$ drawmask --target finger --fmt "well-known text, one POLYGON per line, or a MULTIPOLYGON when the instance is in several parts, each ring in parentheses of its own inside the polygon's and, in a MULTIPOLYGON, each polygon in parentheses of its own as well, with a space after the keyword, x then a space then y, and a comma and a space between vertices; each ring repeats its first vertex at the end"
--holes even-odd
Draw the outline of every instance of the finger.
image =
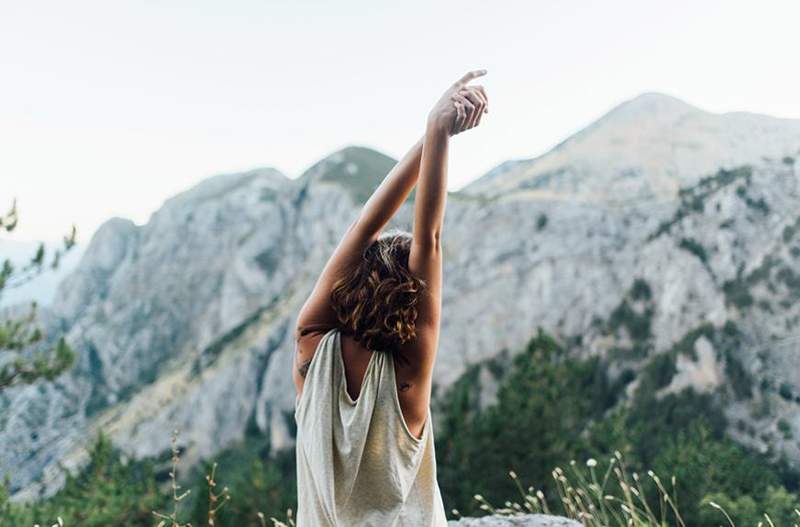
POLYGON ((484 113, 488 113, 488 96, 484 87, 484 86, 480 85, 476 85, 474 88, 477 90, 484 100, 485 105, 484 112, 484 113))
POLYGON ((456 93, 452 95, 453 99, 459 102, 463 105, 468 118, 471 115, 475 108, 475 104, 470 100, 460 93, 456 93))
POLYGON ((475 87, 471 87, 471 93, 476 97, 479 102, 477 106, 476 114, 474 124, 474 126, 478 126, 478 125, 487 105, 487 100, 484 98, 482 93, 475 87))
POLYGON ((467 110, 467 108, 462 100, 458 100, 454 101, 455 106, 456 104, 457 117, 456 121, 453 127, 453 133, 454 135, 464 130, 464 126, 469 118, 469 113, 467 110))
POLYGON ((485 106, 484 104, 480 110, 476 112, 477 114, 474 125, 476 127, 480 125, 481 119, 485 112, 485 106))
POLYGON ((471 121, 473 120, 475 111, 475 105, 465 95, 464 91, 462 90, 450 96, 453 100, 458 102, 464 108, 464 116, 459 132, 464 131, 471 128, 471 121))
POLYGON ((460 132, 466 117, 466 113, 463 104, 459 102, 454 102, 456 110, 456 116, 455 121, 453 127, 453 135, 454 135, 460 132))
POLYGON ((475 123, 475 127, 479 126, 483 115, 488 112, 488 99, 485 94, 485 89, 484 91, 483 86, 478 85, 473 87, 473 90, 476 96, 480 98, 482 102, 482 108, 480 112, 479 110, 475 123))
POLYGON ((477 119, 483 112, 484 105, 483 101, 474 89, 468 88, 460 92, 466 98, 473 104, 474 110, 469 117, 468 122, 469 127, 471 128, 477 125, 477 119))
POLYGON ((485 90, 484 86, 480 85, 472 85, 470 86, 466 86, 459 89, 459 92, 470 91, 474 93, 483 100, 488 101, 485 90))
POLYGON ((467 118, 465 122, 465 129, 469 129, 473 127, 476 115, 478 112, 478 108, 476 103, 473 98, 469 96, 466 92, 464 95, 470 102, 472 106, 469 111, 467 118))
POLYGON ((455 93, 457 94, 453 94, 453 98, 463 105, 464 109, 464 120, 461 127, 460 131, 468 130, 471 126, 470 124, 474 118, 475 110, 475 103, 474 103, 459 93, 455 93))
POLYGON ((488 72, 484 69, 480 69, 478 70, 474 70, 470 71, 465 74, 458 80, 453 84, 456 86, 464 86, 472 80, 484 75, 488 72))
POLYGON ((470 117, 469 129, 474 128, 477 126, 477 117, 483 112, 477 106, 470 117))

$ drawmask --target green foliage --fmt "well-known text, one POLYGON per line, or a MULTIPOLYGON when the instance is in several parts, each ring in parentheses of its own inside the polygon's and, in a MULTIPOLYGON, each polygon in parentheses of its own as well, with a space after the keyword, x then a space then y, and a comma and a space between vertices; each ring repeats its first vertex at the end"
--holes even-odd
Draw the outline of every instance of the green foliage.
POLYGON ((679 244, 679 247, 693 254, 704 264, 708 264, 708 257, 704 247, 697 241, 691 238, 682 238, 679 244))
POLYGON ((783 434, 784 439, 790 440, 793 436, 791 426, 788 421, 784 419, 780 419, 777 424, 777 429, 783 434))
MULTIPOLYGON (((746 165, 732 170, 721 169, 716 173, 702 179, 695 185, 678 190, 681 202, 672 218, 660 224, 656 231, 647 238, 651 240, 663 234, 670 232, 673 227, 692 214, 702 212, 708 199, 721 190, 737 182, 744 183, 740 188, 745 188, 752 178, 752 168, 746 165)), ((757 207, 766 207, 766 203, 760 202, 753 202, 751 206, 757 207)))
POLYGON ((747 206, 761 212, 765 215, 769 214, 770 209, 767 203, 763 198, 754 199, 747 193, 747 189, 744 185, 737 187, 736 191, 737 195, 743 200, 744 200, 747 206))
POLYGON ((654 392, 663 388, 669 385, 677 371, 676 364, 676 353, 667 352, 655 356, 642 371, 641 376, 641 389, 654 392))
MULTIPOLYGON (((29 384, 41 379, 51 381, 74 363, 74 353, 63 338, 59 338, 51 350, 25 353, 27 349, 43 342, 46 335, 35 325, 37 306, 34 302, 28 314, 20 317, 0 321, 0 363, 4 363, 0 370, 0 391, 18 384, 29 384)), ((69 235, 63 238, 63 248, 56 250, 48 263, 46 250, 43 244, 39 244, 37 251, 26 265, 18 270, 7 258, 3 261, 0 270, 0 297, 5 290, 23 285, 42 273, 46 268, 57 269, 61 259, 66 252, 73 248, 76 242, 76 229, 73 225, 69 235)), ((18 226, 18 213, 15 199, 11 208, 6 214, 0 216, 0 229, 11 232, 18 226)))
POLYGON ((581 433, 593 417, 599 416, 615 403, 620 390, 609 383, 598 359, 577 362, 568 358, 561 347, 550 337, 540 332, 528 345, 523 353, 514 358, 508 376, 499 389, 496 405, 482 411, 476 409, 478 389, 476 369, 468 371, 448 395, 444 404, 442 425, 438 432, 437 453, 440 485, 450 508, 456 507, 462 512, 478 513, 478 506, 471 497, 477 493, 500 500, 517 490, 507 476, 507 470, 514 469, 524 480, 543 481, 554 465, 568 462, 575 453, 587 449, 581 433))
POLYGON ((748 308, 754 304, 754 298, 751 292, 752 287, 760 283, 765 282, 770 283, 773 269, 781 264, 781 260, 771 255, 767 255, 763 260, 761 264, 749 274, 744 277, 740 271, 735 279, 727 281, 723 284, 723 292, 725 293, 726 303, 735 305, 741 309, 748 308))
MULTIPOLYGON (((18 356, 0 368, 0 390, 19 384, 30 384, 41 379, 51 381, 73 364, 75 356, 74 352, 68 345, 62 336, 57 342, 54 348, 48 353, 36 353, 30 358, 18 356)), ((6 321, 0 324, 0 341, 8 334, 8 327, 20 321, 6 321)), ((0 353, 9 352, 11 348, 4 349, 0 348, 0 353)))
POLYGON ((738 400, 751 398, 753 394, 753 379, 747 372, 739 359, 734 356, 730 348, 725 349, 725 369, 726 375, 729 380, 735 396, 738 400))
POLYGON ((632 299, 637 301, 639 300, 650 301, 652 298, 652 291, 650 286, 647 281, 641 278, 636 278, 632 286, 630 294, 632 299))
POLYGON ((789 291, 793 293, 795 298, 800 298, 800 274, 794 272, 791 268, 784 266, 776 272, 776 278, 782 282, 786 286, 789 291))
POLYGON ((676 343, 673 346, 672 350, 676 353, 682 354, 696 360, 697 358, 695 350, 696 343, 699 338, 703 337, 713 341, 715 334, 714 328, 710 323, 706 323, 690 331, 676 343))
MULTIPOLYGON (((110 526, 151 527, 158 521, 153 511, 169 516, 165 511, 172 511, 174 502, 170 473, 174 471, 179 476, 179 449, 174 445, 172 467, 158 469, 164 460, 127 461, 121 453, 113 447, 109 439, 101 434, 89 448, 89 463, 76 475, 68 475, 64 488, 53 496, 30 505, 10 503, 7 485, 0 485, 0 527, 14 527, 39 525, 48 526, 55 524, 59 516, 67 527, 105 527, 110 526)), ((296 506, 295 458, 293 450, 279 452, 272 456, 265 437, 253 435, 241 443, 218 454, 214 488, 210 486, 206 476, 213 474, 211 462, 196 468, 180 478, 192 483, 187 494, 181 498, 175 524, 208 525, 209 507, 222 501, 209 501, 209 491, 219 496, 230 493, 232 498, 215 514, 214 525, 218 527, 258 526, 257 512, 263 511, 269 516, 281 517, 288 509, 296 506)), ((185 491, 178 486, 175 496, 181 497, 185 491)))
POLYGON ((785 243, 789 243, 793 239, 795 235, 800 229, 800 215, 793 224, 786 225, 782 233, 782 238, 785 243))
POLYGON ((652 335, 651 327, 653 314, 653 308, 648 306, 640 313, 632 307, 627 300, 623 300, 617 308, 612 313, 609 319, 609 327, 613 332, 622 327, 626 329, 630 337, 634 340, 640 341, 649 339, 652 335))
POLYGON ((726 281, 723 285, 723 290, 727 303, 735 305, 741 309, 749 307, 754 304, 754 299, 745 281, 737 279, 735 280, 726 281))
MULTIPOLYGON (((237 527, 257 524, 257 513, 261 511, 273 515, 280 515, 288 509, 296 507, 296 491, 295 458, 294 449, 277 452, 272 455, 266 439, 262 436, 253 436, 248 438, 240 445, 227 449, 216 457, 218 466, 216 479, 219 486, 228 488, 231 494, 231 498, 219 515, 214 525, 221 527, 237 527)), ((211 472, 211 464, 207 464, 199 472, 195 471, 190 480, 198 482, 192 489, 193 502, 191 506, 190 522, 194 525, 207 525, 208 501, 208 487, 202 476, 211 472)))
MULTIPOLYGON (((703 498, 711 492, 720 492, 740 497, 750 496, 758 504, 763 503, 763 492, 766 487, 780 485, 775 471, 764 466, 764 460, 748 452, 730 440, 713 431, 713 425, 705 424, 703 417, 696 417, 672 436, 668 436, 654 457, 651 466, 656 473, 674 475, 677 481, 683 507, 682 513, 688 525, 701 525, 703 498)), ((714 526, 719 523, 710 523, 714 526)))
MULTIPOLYGON (((768 486, 761 494, 760 500, 756 500, 750 495, 742 495, 733 497, 723 492, 710 493, 703 501, 706 505, 712 502, 724 508, 729 515, 737 520, 737 525, 745 526, 769 525, 764 515, 768 513, 771 522, 777 527, 796 525, 800 518, 796 512, 798 505, 798 495, 780 486, 768 486)), ((710 507, 702 507, 699 518, 701 525, 718 525, 720 521, 719 512, 710 507)))
POLYGON ((619 329, 625 329, 628 338, 632 341, 631 348, 617 348, 613 354, 618 358, 642 359, 648 355, 652 347, 652 321, 655 307, 652 300, 653 294, 649 284, 643 278, 636 278, 625 296, 617 307, 612 312, 605 323, 599 320, 599 325, 604 328, 605 333, 620 338, 619 329))
POLYGON ((157 491, 153 465, 149 462, 125 462, 119 452, 115 450, 107 437, 99 436, 90 448, 88 465, 77 475, 68 475, 63 488, 51 498, 31 505, 15 505, 8 502, 6 489, 0 490, 0 527, 14 527, 40 525, 53 525, 60 516, 66 526, 105 527, 112 525, 139 526, 152 526, 153 520, 152 510, 160 505, 162 498, 157 491))
MULTIPOLYGON (((329 159, 323 162, 331 163, 330 166, 325 167, 325 171, 320 180, 340 183, 348 190, 356 203, 365 203, 375 189, 395 165, 395 160, 385 155, 368 148, 358 147, 348 147, 339 153, 340 159, 329 159)), ((408 199, 413 199, 413 192, 408 199)))
MULTIPOLYGON (((491 504, 520 498, 516 479, 507 478, 508 470, 558 502, 551 484, 551 471, 558 466, 567 466, 572 459, 608 459, 614 451, 622 452, 629 469, 643 475, 650 469, 667 478, 676 477, 679 505, 686 524, 695 527, 717 527, 720 523, 720 511, 706 509, 709 496, 735 496, 746 518, 746 505, 757 511, 785 511, 790 500, 779 501, 797 487, 796 478, 757 453, 749 451, 726 437, 727 423, 714 393, 699 394, 691 390, 660 395, 656 392, 671 381, 678 354, 692 355, 695 341, 703 335, 716 344, 734 345, 739 331, 729 324, 719 333, 707 324, 689 333, 669 351, 655 356, 640 374, 640 381, 634 396, 624 404, 618 403, 631 376, 622 376, 614 383, 609 382, 606 365, 598 359, 578 359, 541 331, 515 359, 499 389, 496 404, 482 410, 478 406, 478 367, 471 368, 445 397, 436 444, 440 483, 447 509, 455 508, 465 515, 480 513, 480 505, 472 496, 479 493, 491 504)), ((643 481, 643 491, 658 497, 653 481, 643 481)), ((653 510, 660 505, 654 497, 653 510)))

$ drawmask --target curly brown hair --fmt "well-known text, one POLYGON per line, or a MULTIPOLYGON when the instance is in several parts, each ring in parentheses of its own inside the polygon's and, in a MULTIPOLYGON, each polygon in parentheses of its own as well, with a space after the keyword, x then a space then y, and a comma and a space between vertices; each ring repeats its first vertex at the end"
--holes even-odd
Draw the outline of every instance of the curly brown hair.
POLYGON ((398 229, 381 234, 364 252, 360 261, 333 285, 331 296, 331 302, 343 333, 351 335, 371 351, 389 351, 397 356, 400 345, 416 338, 415 326, 417 315, 417 303, 426 286, 424 281, 412 275, 408 266, 412 237, 410 233, 398 229))

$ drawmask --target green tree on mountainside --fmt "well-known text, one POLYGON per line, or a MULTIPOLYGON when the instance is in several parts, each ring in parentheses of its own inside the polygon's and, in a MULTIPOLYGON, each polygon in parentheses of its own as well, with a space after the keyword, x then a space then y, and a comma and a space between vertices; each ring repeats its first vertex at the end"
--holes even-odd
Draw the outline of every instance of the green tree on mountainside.
MULTIPOLYGON (((41 379, 52 380, 71 366, 74 361, 74 353, 62 336, 49 350, 27 353, 29 348, 43 342, 45 335, 35 322, 36 318, 37 304, 33 302, 28 314, 0 320, 0 391, 19 384, 29 384, 41 379)), ((26 265, 16 268, 8 258, 4 259, 0 268, 0 298, 5 290, 18 287, 28 282, 46 270, 59 268, 61 257, 76 244, 76 229, 73 225, 70 232, 63 240, 63 247, 55 250, 49 258, 43 242, 26 265)), ((8 213, 0 216, 0 229, 9 233, 15 230, 18 224, 18 213, 15 199, 8 213)))
MULTIPOLYGON (((797 475, 726 437, 727 421, 711 394, 698 394, 690 389, 665 395, 657 394, 660 384, 648 380, 654 369, 671 367, 669 363, 658 359, 638 377, 640 382, 630 398, 620 399, 635 376, 622 371, 615 382, 609 382, 608 365, 596 358, 581 359, 541 331, 513 361, 500 381, 495 404, 483 408, 479 405, 480 387, 478 366, 469 369, 447 393, 439 413, 441 425, 437 432, 438 478, 447 509, 458 509, 462 515, 479 515, 483 512, 473 496, 480 493, 489 503, 500 504, 519 499, 519 490, 509 473, 512 469, 523 484, 542 490, 556 503, 552 470, 558 466, 565 468, 574 460, 597 459, 598 472, 603 474, 614 451, 621 451, 627 470, 644 475, 651 469, 668 482, 674 475, 681 513, 687 525, 698 527, 718 527, 720 513, 707 505, 709 501, 725 502, 742 517, 736 525, 756 525, 745 520, 768 513, 790 519, 797 504, 797 475)), ((645 496, 659 496, 649 477, 641 478, 645 496)), ((611 488, 610 493, 619 493, 620 488, 611 488)))
POLYGON ((479 512, 472 496, 477 493, 501 502, 517 491, 514 482, 508 478, 508 471, 513 470, 525 480, 543 482, 550 477, 550 471, 557 465, 567 463, 579 453, 589 451, 583 432, 591 419, 599 416, 614 403, 617 389, 609 384, 597 358, 579 362, 568 358, 562 348, 550 337, 540 331, 528 344, 524 352, 516 356, 498 391, 497 403, 482 411, 473 411, 476 400, 471 403, 466 398, 477 396, 475 375, 463 377, 453 388, 447 398, 437 450, 438 464, 441 468, 439 478, 444 494, 450 498, 450 506, 465 512, 479 512))
POLYGON ((38 525, 54 525, 60 517, 67 527, 145 526, 153 525, 153 511, 161 506, 165 499, 158 491, 155 472, 152 462, 125 460, 119 451, 115 449, 107 436, 99 435, 88 450, 89 463, 75 475, 67 474, 64 486, 53 496, 40 502, 26 505, 9 503, 6 487, 0 484, 0 527, 14 527, 38 525))

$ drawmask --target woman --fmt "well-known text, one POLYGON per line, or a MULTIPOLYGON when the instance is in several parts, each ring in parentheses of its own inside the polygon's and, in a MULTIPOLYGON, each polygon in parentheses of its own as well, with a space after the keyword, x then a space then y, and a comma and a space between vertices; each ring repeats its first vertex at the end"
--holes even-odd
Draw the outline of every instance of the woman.
POLYGON ((295 417, 297 424, 298 527, 347 526, 443 526, 447 523, 437 481, 430 404, 433 366, 438 344, 441 306, 442 256, 441 234, 446 201, 448 137, 478 125, 489 104, 484 88, 467 84, 487 72, 481 69, 468 73, 449 87, 429 113, 425 135, 385 178, 366 203, 358 218, 351 224, 323 270, 297 319, 294 377, 297 393, 295 417), (413 234, 397 231, 380 233, 417 183, 413 234))

